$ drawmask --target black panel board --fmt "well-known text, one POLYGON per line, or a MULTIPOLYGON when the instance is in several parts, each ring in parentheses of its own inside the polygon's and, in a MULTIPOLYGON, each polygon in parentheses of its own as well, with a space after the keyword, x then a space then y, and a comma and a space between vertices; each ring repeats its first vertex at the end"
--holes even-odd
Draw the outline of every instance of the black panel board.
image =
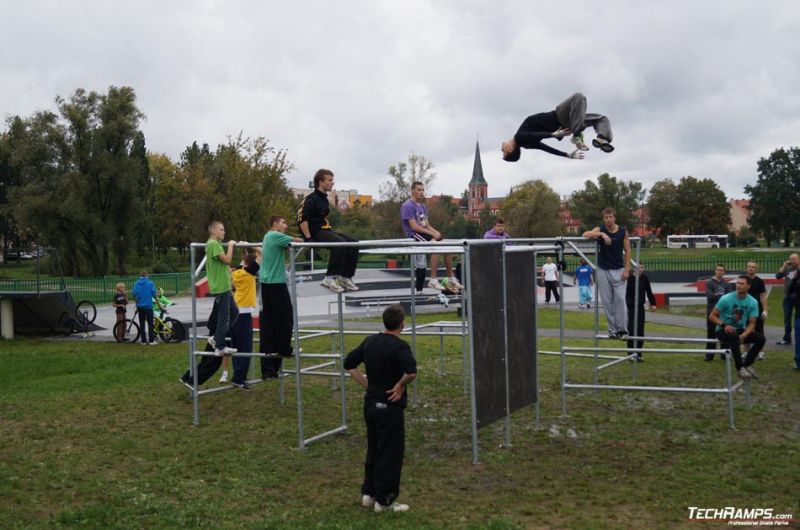
POLYGON ((478 245, 470 247, 470 284, 469 289, 470 303, 469 307, 472 314, 470 335, 473 342, 475 391, 478 429, 505 416, 506 408, 504 354, 504 334, 502 288, 502 249, 499 245, 478 245))
POLYGON ((531 253, 506 253, 508 331, 510 406, 512 412, 535 402, 537 398, 536 379, 536 340, 535 281, 533 257, 531 253))

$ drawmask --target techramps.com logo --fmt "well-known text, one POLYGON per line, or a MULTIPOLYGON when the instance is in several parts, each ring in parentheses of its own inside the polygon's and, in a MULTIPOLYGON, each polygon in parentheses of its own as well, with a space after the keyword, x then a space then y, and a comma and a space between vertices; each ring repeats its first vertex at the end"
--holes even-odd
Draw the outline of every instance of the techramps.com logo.
POLYGON ((697 522, 726 522, 728 526, 753 526, 786 527, 793 525, 794 521, 792 514, 776 514, 773 508, 744 508, 732 507, 716 508, 688 507, 689 513, 688 521, 697 522))

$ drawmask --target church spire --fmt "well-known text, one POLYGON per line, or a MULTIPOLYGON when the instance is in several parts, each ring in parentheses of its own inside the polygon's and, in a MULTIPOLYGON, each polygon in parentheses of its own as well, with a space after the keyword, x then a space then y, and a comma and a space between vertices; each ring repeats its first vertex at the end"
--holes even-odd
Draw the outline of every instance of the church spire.
POLYGON ((479 145, 478 141, 476 139, 476 146, 474 163, 472 177, 471 181, 469 183, 470 186, 479 185, 488 185, 484 177, 482 167, 479 145))

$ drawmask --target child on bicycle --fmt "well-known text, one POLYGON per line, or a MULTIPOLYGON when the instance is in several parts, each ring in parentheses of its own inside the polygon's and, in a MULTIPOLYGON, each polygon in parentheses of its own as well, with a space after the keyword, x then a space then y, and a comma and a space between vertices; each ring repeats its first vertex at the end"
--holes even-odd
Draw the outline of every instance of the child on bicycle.
MULTIPOLYGON (((117 323, 124 321, 126 318, 126 310, 128 302, 125 283, 116 283, 116 292, 112 301, 112 307, 114 307, 116 311, 116 319, 117 323)), ((121 327, 116 331, 120 336, 116 337, 120 342, 125 330, 121 327)))

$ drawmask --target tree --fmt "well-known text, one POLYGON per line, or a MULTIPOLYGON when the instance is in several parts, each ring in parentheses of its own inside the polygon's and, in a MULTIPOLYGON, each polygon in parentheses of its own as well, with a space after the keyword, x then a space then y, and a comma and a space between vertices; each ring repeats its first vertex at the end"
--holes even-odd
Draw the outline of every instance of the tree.
POLYGON ((763 232, 768 242, 782 235, 784 240, 784 246, 790 246, 791 231, 800 229, 800 148, 792 147, 788 149, 780 148, 772 152, 768 158, 761 158, 757 163, 758 175, 756 185, 745 185, 745 192, 750 196, 750 226, 757 232, 763 232))
POLYGON ((730 211, 725 194, 712 179, 699 180, 690 176, 682 178, 677 185, 668 180, 659 181, 652 189, 647 204, 651 225, 660 228, 662 233, 709 234, 727 234, 730 221, 730 211))
POLYGON ((587 180, 584 185, 584 189, 573 193, 568 202, 568 208, 573 216, 582 220, 583 228, 588 229, 602 225, 602 210, 608 207, 614 208, 616 212, 616 220, 618 224, 628 227, 633 227, 639 222, 634 213, 640 207, 645 195, 645 191, 641 183, 631 181, 622 182, 606 173, 599 176, 596 185, 593 181, 587 180))
POLYGON ((515 237, 548 237, 560 235, 563 230, 559 215, 560 207, 560 197, 544 181, 536 179, 525 183, 517 187, 505 200, 502 207, 502 216, 506 222, 510 233, 515 237))
POLYGON ((379 187, 380 194, 382 201, 392 202, 398 205, 410 197, 411 184, 416 181, 422 182, 427 190, 438 175, 433 171, 434 163, 428 160, 423 156, 412 153, 408 157, 408 162, 400 162, 389 167, 388 173, 391 178, 389 181, 382 183, 379 187))

